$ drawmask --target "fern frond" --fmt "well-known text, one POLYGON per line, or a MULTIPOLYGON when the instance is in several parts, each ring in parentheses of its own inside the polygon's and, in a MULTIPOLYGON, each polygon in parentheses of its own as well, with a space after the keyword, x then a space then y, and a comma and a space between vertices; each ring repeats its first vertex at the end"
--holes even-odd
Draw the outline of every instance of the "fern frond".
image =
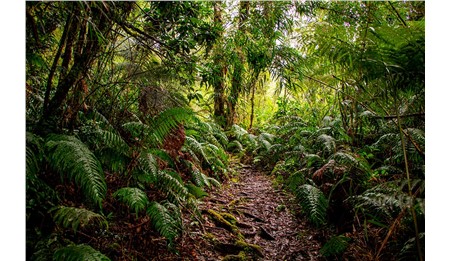
MULTIPOLYGON (((413 260, 417 258, 417 250, 416 237, 413 237, 408 240, 404 243, 403 247, 399 253, 398 260, 413 260)), ((418 235, 421 247, 424 248, 425 244, 425 233, 419 233, 419 235, 418 235)), ((424 253, 426 249, 422 249, 422 253, 424 253)))
POLYGON ((26 149, 26 172, 27 176, 36 176, 39 170, 39 166, 37 157, 31 148, 27 146, 26 149))
POLYGON ((132 210, 135 212, 136 216, 138 216, 139 212, 146 209, 146 208, 150 202, 149 201, 147 196, 145 192, 138 188, 125 187, 116 191, 113 195, 114 197, 118 198, 118 200, 125 204, 132 210))
POLYGON ((92 119, 97 122, 101 123, 100 125, 102 129, 106 129, 111 131, 114 129, 110 122, 109 121, 103 114, 98 111, 94 109, 92 115, 92 119))
POLYGON ((200 163, 200 159, 196 156, 199 155, 206 160, 207 160, 207 158, 205 152, 204 152, 202 144, 195 139, 194 137, 190 136, 186 136, 184 147, 186 147, 192 152, 191 154, 195 155, 195 157, 200 163))
POLYGON ((303 184, 305 185, 300 186, 297 190, 296 196, 299 201, 302 208, 310 222, 312 222, 315 226, 319 226, 324 225, 327 221, 327 216, 328 202, 325 196, 321 190, 313 186, 308 184, 303 184))
POLYGON ((169 171, 163 170, 158 172, 158 181, 157 181, 160 188, 162 190, 167 193, 168 199, 172 202, 176 202, 178 203, 183 201, 187 198, 188 194, 188 192, 181 179, 178 174, 172 171, 169 171))
POLYGON ((128 144, 124 141, 120 135, 115 133, 116 132, 106 130, 98 129, 95 133, 98 139, 105 149, 106 148, 113 149, 119 153, 123 154, 127 156, 128 156, 130 148, 129 148, 128 144))
POLYGON ((305 125, 303 122, 290 122, 280 127, 277 133, 282 136, 286 136, 291 135, 295 133, 304 129, 305 125))
POLYGON ((172 204, 166 204, 166 206, 160 204, 156 202, 152 202, 149 206, 146 213, 150 216, 152 224, 157 231, 169 241, 169 246, 171 246, 175 238, 180 234, 181 230, 181 220, 178 208, 172 204))
POLYGON ((88 199, 100 206, 103 199, 106 193, 106 184, 104 174, 100 163, 95 156, 83 142, 72 136, 60 135, 51 135, 45 145, 47 149, 48 160, 50 165, 63 176, 67 175, 69 179, 74 180, 77 185, 81 188, 88 199))
POLYGON ((59 249, 55 252, 53 256, 53 260, 64 261, 76 261, 74 260, 81 261, 111 261, 108 257, 104 255, 90 246, 83 244, 78 245, 70 245, 59 249))
POLYGON ((319 251, 321 255, 325 257, 338 256, 342 254, 346 249, 350 240, 351 239, 342 235, 338 235, 340 236, 334 236, 329 239, 319 251))
POLYGON ((32 133, 28 132, 26 132, 26 174, 29 175, 36 176, 39 170, 39 166, 42 159, 42 150, 43 139, 40 137, 32 133))
POLYGON ((335 152, 336 150, 336 145, 335 140, 334 138, 330 136, 325 134, 322 134, 317 137, 317 142, 319 142, 322 146, 323 150, 329 155, 335 152))
POLYGON ((316 167, 322 166, 324 164, 324 160, 319 156, 315 154, 303 154, 304 158, 303 160, 305 163, 307 167, 315 166, 316 167))
POLYGON ((233 124, 230 130, 231 134, 237 138, 239 141, 243 136, 248 135, 248 132, 244 129, 238 125, 234 124, 233 124))
POLYGON ((196 186, 202 187, 205 186, 205 185, 209 187, 210 185, 209 181, 207 180, 207 176, 200 172, 201 171, 194 167, 191 173, 192 175, 192 180, 196 186))
POLYGON ((150 137, 151 129, 149 126, 139 121, 136 121, 132 122, 128 122, 123 124, 122 127, 124 129, 131 134, 133 138, 136 138, 141 139, 144 137, 150 137))
MULTIPOLYGON (((210 177, 206 177, 206 180, 211 184, 215 186, 220 188, 221 187, 221 183, 217 180, 214 178, 210 177)), ((203 173, 202 175, 204 175, 203 173)))
POLYGON ((207 193, 201 189, 202 188, 196 186, 192 184, 187 184, 186 187, 189 193, 195 197, 196 198, 202 198, 209 195, 207 193))
POLYGON ((236 152, 234 151, 240 152, 244 150, 243 146, 238 140, 234 140, 234 141, 229 142, 227 146, 227 151, 236 152))
POLYGON ((174 129, 178 127, 178 125, 183 123, 186 121, 192 120, 193 116, 192 110, 186 108, 178 107, 170 108, 163 111, 159 114, 153 118, 151 125, 151 134, 155 137, 156 141, 159 145, 163 143, 166 136, 174 129))
POLYGON ((289 176, 286 182, 289 189, 293 192, 295 192, 298 187, 304 184, 305 184, 305 173, 304 173, 306 169, 302 169, 295 172, 289 176))
POLYGON ((142 153, 139 159, 139 164, 138 169, 144 174, 140 176, 140 180, 148 183, 152 183, 156 182, 158 173, 158 163, 155 156, 151 153, 147 152, 148 153, 143 152, 145 153, 142 153))
POLYGON ((377 186, 366 191, 362 194, 354 197, 355 208, 361 210, 365 213, 369 214, 374 218, 385 221, 389 221, 393 219, 401 210, 409 206, 411 202, 409 196, 403 193, 399 193, 397 189, 381 186, 377 186))
POLYGON ((333 159, 338 163, 342 165, 353 167, 355 167, 366 173, 370 172, 370 167, 368 163, 365 159, 365 158, 357 156, 356 153, 354 156, 352 153, 340 151, 333 154, 329 159, 333 159))
POLYGON ((86 209, 82 208, 71 207, 67 207, 61 206, 54 211, 56 211, 53 217, 54 221, 59 225, 65 228, 71 227, 75 233, 79 227, 85 227, 89 225, 96 225, 100 227, 108 227, 108 223, 105 218, 101 215, 86 209))

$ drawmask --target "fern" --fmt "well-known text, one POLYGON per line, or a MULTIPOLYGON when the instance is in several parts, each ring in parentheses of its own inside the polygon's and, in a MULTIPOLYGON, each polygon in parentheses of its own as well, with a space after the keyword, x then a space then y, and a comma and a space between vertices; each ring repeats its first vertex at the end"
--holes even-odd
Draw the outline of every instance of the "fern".
POLYGON ((327 153, 327 155, 333 154, 336 150, 336 145, 335 140, 334 138, 330 136, 325 134, 322 134, 317 137, 317 142, 319 142, 322 146, 323 150, 327 153))
POLYGON ((186 140, 184 146, 185 150, 187 150, 191 156, 199 162, 205 161, 214 171, 218 170, 222 171, 226 169, 227 161, 228 157, 224 151, 224 150, 210 143, 202 143, 198 142, 195 138, 190 136, 186 136, 186 140))
POLYGON ((318 167, 323 165, 324 161, 321 157, 315 154, 303 154, 304 158, 303 160, 307 167, 311 167, 313 166, 318 167))
POLYGON ((180 124, 186 121, 192 120, 193 116, 193 112, 189 109, 178 107, 167 109, 159 114, 153 118, 151 125, 151 131, 152 135, 155 139, 158 145, 162 144, 165 138, 170 132, 171 130, 176 128, 180 124))
POLYGON ((62 261, 107 261, 111 260, 100 252, 94 249, 88 245, 82 244, 80 245, 70 245, 59 249, 55 252, 53 256, 53 260, 62 261))
POLYGON ((179 203, 185 200, 188 196, 188 192, 181 179, 176 172, 163 170, 158 172, 158 181, 157 181, 159 186, 162 191, 166 192, 168 199, 172 202, 179 203))
POLYGON ((322 256, 327 257, 336 256, 340 255, 345 251, 348 246, 348 242, 351 239, 342 235, 338 235, 340 236, 334 236, 329 239, 319 251, 320 252, 322 256))
POLYGON ((328 202, 325 196, 320 189, 308 184, 303 184, 305 185, 300 186, 297 190, 296 196, 299 201, 302 208, 310 222, 312 222, 315 226, 319 226, 324 225, 327 221, 327 215, 326 217, 328 206, 328 202))
POLYGON ((149 204, 150 203, 147 196, 145 192, 137 188, 125 187, 116 191, 113 195, 115 197, 123 203, 127 205, 129 208, 135 212, 136 216, 138 216, 139 212, 146 209, 146 208, 149 204))
POLYGON ((229 142, 226 149, 228 150, 226 151, 235 152, 235 151, 240 152, 244 150, 244 149, 243 145, 237 140, 236 140, 229 142))
POLYGON ((290 122, 280 127, 279 131, 278 129, 278 134, 282 136, 287 136, 292 135, 295 133, 304 129, 305 125, 303 122, 290 122))
MULTIPOLYGON (((358 209, 378 220, 389 222, 398 215, 401 210, 410 207, 413 199, 406 193, 407 181, 403 181, 399 181, 387 182, 374 187, 367 190, 363 193, 350 199, 353 203, 356 209, 358 209)), ((418 214, 425 214, 424 198, 415 198, 415 207, 418 214)), ((418 189, 423 192, 417 194, 424 194, 424 184, 422 180, 413 180, 411 183, 413 189, 418 189)))
POLYGON ((93 138, 95 139, 90 138, 90 143, 99 149, 96 153, 103 166, 107 166, 109 170, 111 170, 114 172, 124 172, 129 162, 130 158, 130 148, 121 136, 110 125, 110 130, 104 130, 97 127, 93 133, 93 138))
MULTIPOLYGON (((416 237, 413 237, 408 240, 404 243, 403 247, 399 253, 398 260, 416 260, 417 258, 417 250, 416 237)), ((425 253, 425 249, 423 249, 425 245, 425 233, 419 233, 419 238, 420 244, 422 248, 422 253, 425 253)))
POLYGON ((113 149, 119 153, 124 155, 128 155, 129 153, 129 149, 130 149, 127 143, 123 140, 121 136, 112 131, 102 130, 103 129, 99 129, 95 132, 98 139, 105 148, 113 149))
POLYGON ((142 137, 147 137, 145 138, 150 139, 151 135, 151 128, 147 125, 139 121, 135 121, 133 122, 128 122, 123 124, 122 126, 125 130, 131 134, 133 138, 138 139, 142 139, 142 137))
POLYGON ((220 128, 217 124, 213 123, 209 123, 200 121, 196 119, 195 124, 188 124, 186 127, 186 134, 194 137, 201 142, 205 142, 210 143, 220 148, 225 148, 228 144, 228 139, 226 135, 220 128))
POLYGON ((142 153, 139 159, 139 164, 138 168, 142 173, 143 174, 139 176, 139 180, 148 183, 153 183, 157 181, 158 171, 158 163, 156 158, 153 154, 148 152, 144 153, 146 152, 142 153))
POLYGON ((289 189, 294 192, 297 188, 305 183, 305 172, 304 174, 305 169, 302 169, 295 172, 289 176, 286 182, 289 189))
POLYGON ((65 228, 71 227, 75 233, 79 227, 85 227, 89 225, 97 225, 100 227, 108 227, 108 223, 105 218, 101 215, 86 209, 82 208, 71 207, 67 207, 61 206, 54 210, 55 212, 53 218, 56 223, 61 226, 65 228))
POLYGON ((41 155, 43 154, 42 152, 43 148, 42 147, 43 139, 40 137, 32 133, 28 132, 26 132, 26 173, 27 175, 36 176, 39 170, 39 166, 42 159, 41 155))
POLYGON ((106 185, 103 171, 100 163, 94 155, 83 142, 72 136, 60 135, 51 135, 46 144, 45 145, 47 149, 49 162, 53 169, 57 170, 63 176, 67 175, 69 179, 74 180, 77 185, 81 188, 88 199, 100 206, 103 199, 106 193, 106 185))
POLYGON ((340 151, 333 154, 330 158, 330 159, 334 159, 339 164, 347 166, 354 167, 360 170, 365 173, 369 173, 370 171, 370 167, 368 163, 364 158, 352 153, 340 151))
POLYGON ((196 186, 202 187, 205 186, 205 185, 209 187, 210 185, 209 180, 208 182, 207 176, 200 172, 197 168, 193 167, 193 169, 191 173, 192 175, 192 180, 196 186))
POLYGON ((187 184, 186 187, 189 193, 195 197, 196 198, 202 198, 209 195, 207 193, 201 189, 202 188, 196 186, 192 184, 187 184))
POLYGON ((146 213, 150 216, 152 224, 157 231, 168 240, 169 246, 171 246, 175 238, 180 234, 181 230, 181 216, 178 208, 174 205, 169 203, 162 205, 156 202, 152 202, 149 206, 146 213))

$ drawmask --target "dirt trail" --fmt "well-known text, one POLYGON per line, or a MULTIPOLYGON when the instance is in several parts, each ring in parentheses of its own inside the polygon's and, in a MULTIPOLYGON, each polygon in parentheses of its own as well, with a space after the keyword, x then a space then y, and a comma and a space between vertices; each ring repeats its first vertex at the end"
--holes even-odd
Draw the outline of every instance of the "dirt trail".
POLYGON ((201 231, 193 232, 200 236, 205 243, 200 246, 196 246, 193 252, 196 260, 241 260, 245 252, 246 259, 261 260, 320 260, 319 253, 320 245, 317 239, 318 231, 313 231, 307 223, 292 213, 298 213, 297 206, 291 197, 282 191, 274 189, 268 176, 248 166, 245 166, 239 170, 238 182, 230 181, 224 184, 222 189, 212 193, 204 199, 201 208, 205 221, 201 231), (242 242, 250 244, 255 244, 242 246, 242 242), (226 221, 221 220, 222 216, 226 221))

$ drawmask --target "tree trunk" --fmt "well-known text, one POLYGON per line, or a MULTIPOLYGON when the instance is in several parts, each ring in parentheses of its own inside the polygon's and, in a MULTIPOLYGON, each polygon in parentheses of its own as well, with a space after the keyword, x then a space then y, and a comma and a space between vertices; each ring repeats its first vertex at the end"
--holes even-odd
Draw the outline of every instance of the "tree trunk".
MULTIPOLYGON (((213 85, 214 91, 214 116, 216 121, 219 125, 223 127, 225 123, 225 78, 227 70, 226 66, 224 65, 224 61, 222 52, 221 48, 223 33, 222 31, 218 40, 214 50, 214 63, 216 67, 214 70, 213 80, 214 79, 213 85)), ((222 12, 221 7, 222 2, 220 1, 214 3, 214 23, 223 30, 222 12)))

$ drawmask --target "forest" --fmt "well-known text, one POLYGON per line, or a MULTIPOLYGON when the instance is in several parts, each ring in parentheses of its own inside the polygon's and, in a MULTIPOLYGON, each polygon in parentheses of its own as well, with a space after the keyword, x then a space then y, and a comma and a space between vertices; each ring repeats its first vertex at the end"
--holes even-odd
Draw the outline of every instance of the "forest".
POLYGON ((425 1, 224 1, 38 1, 25 3, 26 135, 26 260, 425 260, 425 1))

